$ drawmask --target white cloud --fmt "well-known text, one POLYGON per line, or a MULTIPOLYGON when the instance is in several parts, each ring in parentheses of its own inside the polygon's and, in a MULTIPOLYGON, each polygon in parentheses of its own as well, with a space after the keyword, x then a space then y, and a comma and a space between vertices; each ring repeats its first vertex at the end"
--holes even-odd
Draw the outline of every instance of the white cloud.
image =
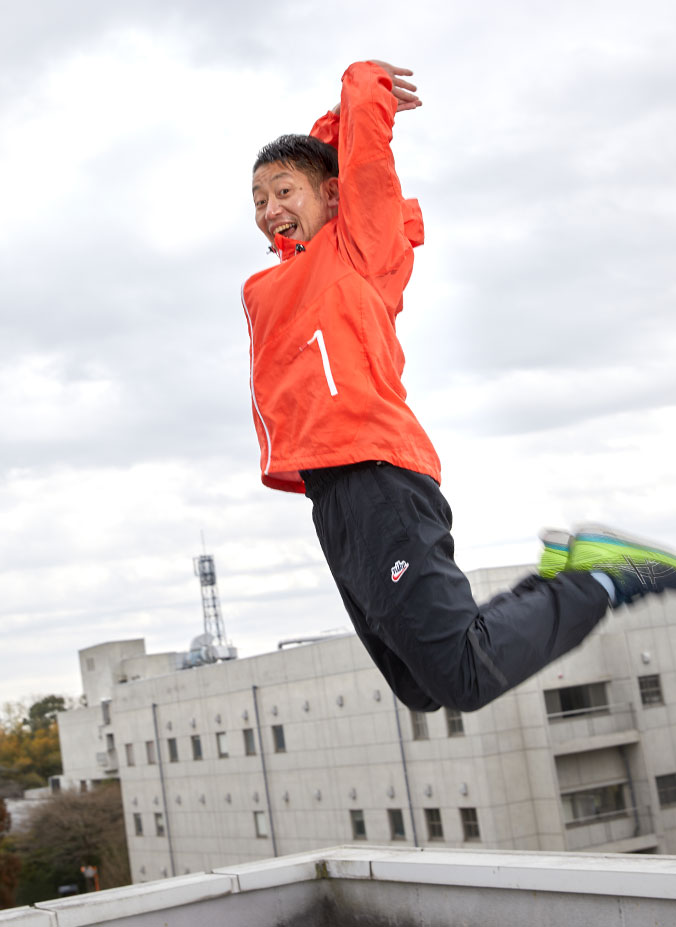
POLYGON ((243 653, 275 646, 277 639, 348 623, 313 535, 308 501, 262 489, 248 394, 248 344, 238 293, 242 279, 269 262, 250 213, 249 170, 257 148, 283 131, 304 131, 337 97, 340 73, 352 58, 377 55, 415 68, 424 107, 397 119, 394 148, 405 192, 420 197, 428 227, 400 322, 411 402, 438 445, 456 523, 459 561, 465 568, 535 559, 539 525, 594 517, 676 541, 674 480, 669 463, 674 422, 675 174, 673 11, 667 0, 570 2, 553 7, 522 0, 418 4, 344 2, 340 12, 310 4, 260 3, 249 9, 207 0, 120 0, 115 4, 33 2, 14 7, 0 36, 3 71, 0 81, 0 426, 0 603, 4 639, 3 694, 7 699, 54 688, 77 692, 75 649, 107 639, 145 634, 152 649, 183 649, 201 626, 199 588, 190 568, 202 529, 216 558, 227 630, 243 653))

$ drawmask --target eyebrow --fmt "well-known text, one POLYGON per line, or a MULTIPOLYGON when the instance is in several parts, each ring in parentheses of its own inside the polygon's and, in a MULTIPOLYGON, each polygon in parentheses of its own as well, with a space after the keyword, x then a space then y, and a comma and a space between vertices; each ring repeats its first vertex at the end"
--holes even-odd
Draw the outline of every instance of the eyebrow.
MULTIPOLYGON (((290 171, 286 170, 279 172, 274 175, 270 178, 269 177, 269 182, 273 182, 284 176, 292 176, 290 171)), ((256 191, 262 185, 258 184, 254 184, 252 188, 252 193, 256 191)))

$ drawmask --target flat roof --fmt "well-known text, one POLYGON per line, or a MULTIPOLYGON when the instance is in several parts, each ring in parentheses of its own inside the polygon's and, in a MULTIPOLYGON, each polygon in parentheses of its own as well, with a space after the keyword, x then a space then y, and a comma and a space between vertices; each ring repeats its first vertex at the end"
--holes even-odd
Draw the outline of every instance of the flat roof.
POLYGON ((654 927, 672 927, 676 920, 676 856, 524 852, 343 846, 246 864, 41 903, 0 913, 0 925, 19 927, 85 927, 96 924, 120 927, 192 927, 196 923, 203 927, 355 927, 359 924, 371 927, 444 927, 456 923, 469 927, 518 927, 547 923, 548 927, 650 925, 654 927))

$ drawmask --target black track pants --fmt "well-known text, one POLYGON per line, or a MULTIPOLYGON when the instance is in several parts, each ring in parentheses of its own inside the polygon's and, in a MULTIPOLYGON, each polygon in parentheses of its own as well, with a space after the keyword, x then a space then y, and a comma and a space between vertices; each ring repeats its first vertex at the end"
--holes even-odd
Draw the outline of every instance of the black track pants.
POLYGON ((600 620, 608 607, 608 593, 587 573, 567 572, 550 581, 534 575, 480 607, 474 602, 468 581, 455 564, 450 509, 433 478, 376 461, 356 465, 303 472, 307 496, 313 501, 313 519, 321 545, 355 630, 398 698, 411 709, 429 711, 445 705, 463 711, 477 710, 546 665, 579 644, 600 620))

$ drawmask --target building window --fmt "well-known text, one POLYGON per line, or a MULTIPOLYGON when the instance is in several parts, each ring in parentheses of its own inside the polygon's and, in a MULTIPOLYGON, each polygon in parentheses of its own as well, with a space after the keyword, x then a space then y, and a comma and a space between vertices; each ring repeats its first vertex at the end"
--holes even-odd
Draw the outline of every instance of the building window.
POLYGON ((157 763, 156 757, 155 742, 151 740, 145 742, 146 755, 147 763, 153 765, 157 763))
POLYGON ((451 708, 446 708, 446 717, 447 735, 450 737, 464 734, 464 726, 461 712, 451 708))
POLYGON ((143 836, 143 824, 142 817, 141 813, 133 813, 133 819, 135 836, 143 836))
POLYGON ((87 657, 86 660, 86 670, 89 672, 93 672, 95 669, 95 661, 93 657, 87 657))
POLYGON ((609 709, 605 682, 548 690, 544 692, 547 714, 550 722, 565 717, 567 718, 595 713, 607 713, 609 709))
POLYGON ((388 818, 390 830, 390 840, 402 840, 406 838, 403 814, 401 809, 388 809, 388 818))
POLYGON ((256 837, 260 838, 264 838, 268 837, 268 831, 266 815, 264 811, 254 811, 254 818, 256 837))
POLYGON ((610 785, 569 793, 562 794, 562 800, 566 827, 572 827, 592 823, 600 818, 621 817, 627 814, 624 783, 616 783, 610 785))
POLYGON ((253 729, 243 729, 243 734, 245 755, 251 756, 256 754, 255 738, 253 729))
POLYGON ((125 749, 127 766, 135 766, 134 749, 134 744, 130 743, 125 744, 125 749))
POLYGON ((79 781, 79 789, 80 793, 86 793, 87 791, 87 780, 85 779, 79 781))
POLYGON ((424 713, 416 711, 410 711, 413 740, 425 740, 429 739, 429 735, 426 715, 424 713))
POLYGON ((284 732, 283 725, 273 725, 272 730, 275 753, 282 753, 286 752, 284 732))
POLYGON ((428 840, 443 840, 443 830, 440 809, 436 808, 426 808, 424 810, 428 836, 428 840))
POLYGON ((366 839, 366 829, 363 809, 357 809, 355 810, 350 810, 350 815, 353 839, 356 840, 362 840, 366 839))
POLYGON ((676 805, 676 773, 656 777, 656 783, 660 805, 662 807, 668 807, 676 805))
POLYGON ((643 706, 664 704, 660 676, 659 674, 638 677, 641 699, 643 706))
POLYGON ((480 834, 477 810, 476 808, 469 807, 460 809, 460 813, 463 830, 464 841, 475 841, 480 840, 480 834))
POLYGON ((107 751, 111 752, 115 750, 115 742, 113 733, 107 733, 106 736, 106 747, 107 751))
POLYGON ((103 724, 108 725, 111 723, 110 700, 102 700, 101 704, 103 724))
POLYGON ((167 741, 169 762, 178 762, 179 758, 176 738, 168 738, 167 741))
POLYGON ((155 812, 154 816, 156 836, 163 837, 165 834, 164 818, 162 813, 155 812))
POLYGON ((201 742, 201 735, 192 735, 191 737, 192 755, 194 761, 202 760, 203 758, 201 742))
POLYGON ((216 733, 217 750, 218 757, 221 758, 228 757, 229 755, 227 741, 227 732, 220 731, 216 733))

